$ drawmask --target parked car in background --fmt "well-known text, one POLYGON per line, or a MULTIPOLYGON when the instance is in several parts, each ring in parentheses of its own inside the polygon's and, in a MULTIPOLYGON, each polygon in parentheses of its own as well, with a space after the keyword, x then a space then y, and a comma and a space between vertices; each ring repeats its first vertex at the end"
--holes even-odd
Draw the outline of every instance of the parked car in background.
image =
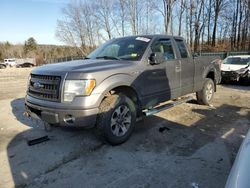
POLYGON ((15 59, 14 58, 10 58, 8 59, 4 59, 4 64, 11 67, 17 66, 15 65, 17 64, 15 59))
POLYGON ((4 69, 7 68, 7 65, 3 63, 0 63, 0 69, 4 69))
POLYGON ((249 68, 250 60, 250 55, 242 55, 238 56, 230 56, 223 60, 222 64, 221 65, 221 72, 222 82, 238 81, 249 82, 250 80, 250 72, 249 68))
POLYGON ((17 68, 21 68, 30 67, 34 67, 35 65, 34 64, 29 62, 24 62, 26 63, 18 64, 16 66, 17 68))

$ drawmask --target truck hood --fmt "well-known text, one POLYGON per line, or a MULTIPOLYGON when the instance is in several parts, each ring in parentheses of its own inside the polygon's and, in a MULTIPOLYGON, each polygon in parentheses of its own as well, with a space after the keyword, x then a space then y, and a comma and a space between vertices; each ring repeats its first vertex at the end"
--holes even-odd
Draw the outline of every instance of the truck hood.
POLYGON ((132 61, 112 60, 75 60, 77 61, 72 61, 60 63, 50 64, 44 65, 36 68, 32 70, 33 75, 34 74, 46 74, 44 75, 53 74, 61 74, 71 72, 91 73, 96 72, 108 70, 112 70, 127 67, 136 63, 132 61))
POLYGON ((247 66, 248 65, 241 65, 227 64, 221 64, 221 71, 234 71, 238 70, 247 66))

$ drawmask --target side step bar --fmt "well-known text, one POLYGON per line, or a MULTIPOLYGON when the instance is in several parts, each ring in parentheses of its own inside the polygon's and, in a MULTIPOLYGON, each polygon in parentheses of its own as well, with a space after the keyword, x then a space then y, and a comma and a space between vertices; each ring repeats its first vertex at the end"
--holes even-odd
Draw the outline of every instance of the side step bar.
POLYGON ((193 97, 189 96, 187 97, 185 97, 173 102, 159 106, 145 111, 142 113, 146 116, 149 116, 159 112, 173 107, 178 105, 189 101, 193 99, 193 97))

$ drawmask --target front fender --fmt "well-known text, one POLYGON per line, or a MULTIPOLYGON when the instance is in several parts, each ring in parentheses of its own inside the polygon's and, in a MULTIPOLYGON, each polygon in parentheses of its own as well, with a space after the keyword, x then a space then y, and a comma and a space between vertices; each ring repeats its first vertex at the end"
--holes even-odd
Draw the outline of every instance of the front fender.
POLYGON ((133 82, 135 78, 127 74, 117 74, 109 77, 104 80, 97 86, 96 87, 93 91, 91 95, 98 95, 100 96, 97 102, 98 106, 99 106, 101 102, 107 93, 111 90, 117 87, 122 86, 128 86, 134 88, 132 89, 136 89, 133 87, 133 82))

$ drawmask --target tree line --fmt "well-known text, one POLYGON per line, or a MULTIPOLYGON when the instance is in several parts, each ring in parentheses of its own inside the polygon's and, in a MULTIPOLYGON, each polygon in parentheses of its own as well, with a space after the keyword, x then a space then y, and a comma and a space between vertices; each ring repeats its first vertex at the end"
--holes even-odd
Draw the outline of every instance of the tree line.
POLYGON ((250 0, 95 0, 91 1, 85 0, 75 0, 66 5, 62 10, 63 16, 57 23, 56 34, 57 38, 66 44, 76 47, 83 54, 88 53, 90 47, 95 47, 107 40, 116 37, 129 35, 152 34, 166 34, 183 36, 193 51, 209 51, 250 50, 250 20, 249 16, 250 4, 250 0))
POLYGON ((81 56, 82 54, 76 48, 76 47, 67 46, 49 45, 43 45, 37 44, 36 40, 32 37, 31 37, 25 41, 24 44, 15 44, 15 45, 8 42, 0 43, 0 60, 2 60, 8 58, 35 58, 35 59, 40 62, 37 64, 43 64, 45 60, 51 59, 55 59, 70 56, 81 56))

